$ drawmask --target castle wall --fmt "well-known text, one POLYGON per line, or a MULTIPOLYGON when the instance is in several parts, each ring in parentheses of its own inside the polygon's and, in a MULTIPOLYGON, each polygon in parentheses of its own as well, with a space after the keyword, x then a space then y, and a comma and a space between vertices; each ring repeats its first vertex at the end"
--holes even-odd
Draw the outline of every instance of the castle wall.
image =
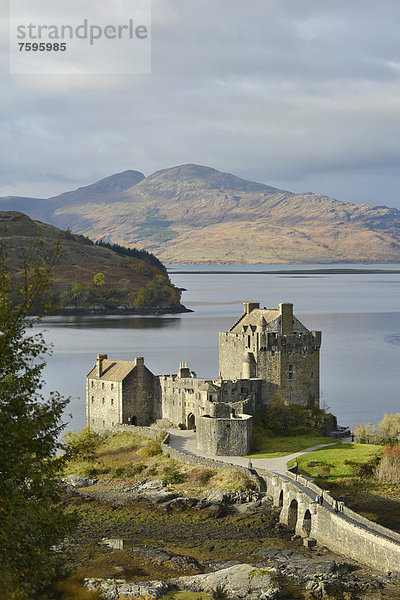
POLYGON ((233 455, 236 456, 246 455, 249 451, 252 432, 252 425, 253 417, 249 415, 241 415, 234 418, 213 418, 206 416, 200 417, 197 422, 197 450, 206 454, 225 456, 233 455))
POLYGON ((211 381, 187 377, 182 378, 176 375, 158 377, 161 396, 162 416, 168 419, 176 426, 180 424, 187 428, 196 427, 198 418, 202 415, 208 415, 214 417, 221 417, 230 416, 233 410, 237 414, 254 411, 255 397, 260 383, 256 381, 252 382, 247 380, 231 381, 225 381, 217 380, 211 381))
POLYGON ((239 334, 223 333, 219 333, 219 370, 223 379, 233 380, 242 378, 243 368, 243 356, 246 349, 247 351, 248 338, 239 334))
POLYGON ((293 343, 289 338, 286 345, 282 347, 280 354, 281 360, 281 390, 280 394, 283 400, 290 404, 305 405, 310 404, 319 407, 319 348, 313 347, 313 338, 309 335, 306 340, 297 338, 293 343))
POLYGON ((87 378, 86 383, 86 397, 87 425, 91 430, 99 432, 110 429, 122 421, 122 382, 112 382, 94 378, 91 379, 87 378))
POLYGON ((141 426, 145 426, 154 421, 154 408, 155 378, 153 374, 145 367, 143 358, 135 358, 136 368, 129 373, 122 383, 122 395, 123 399, 121 424, 131 424, 141 426))
MULTIPOLYGON (((321 341, 321 332, 307 332, 304 327, 301 333, 283 335, 268 331, 262 332, 258 330, 253 331, 249 328, 244 333, 219 333, 220 361, 219 366, 222 378, 239 378, 247 370, 251 370, 251 360, 255 365, 255 373, 250 372, 250 376, 263 379, 261 399, 261 406, 265 406, 275 398, 280 398, 284 403, 306 405, 310 402, 319 407, 319 352, 321 341)), ((293 330, 286 322, 279 326, 285 325, 286 330, 293 330)), ((288 316, 284 312, 283 316, 288 320, 288 316)))
POLYGON ((197 419, 200 415, 211 411, 213 404, 208 399, 208 391, 204 389, 205 384, 204 380, 198 380, 194 378, 180 378, 176 376, 159 376, 159 382, 161 393, 162 414, 163 418, 167 418, 176 426, 180 424, 186 428, 190 428, 196 424, 197 419), (193 415, 194 419, 188 422, 189 415, 193 415))

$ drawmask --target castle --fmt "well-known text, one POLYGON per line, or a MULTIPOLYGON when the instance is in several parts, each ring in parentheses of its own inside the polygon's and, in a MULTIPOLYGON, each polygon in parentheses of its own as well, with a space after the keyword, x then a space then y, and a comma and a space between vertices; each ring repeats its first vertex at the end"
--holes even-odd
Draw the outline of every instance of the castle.
POLYGON ((198 451, 212 455, 242 455, 248 453, 251 441, 253 417, 275 398, 287 404, 319 406, 319 358, 322 332, 308 330, 293 314, 293 303, 280 303, 277 309, 260 308, 259 302, 245 302, 243 314, 228 331, 219 334, 219 377, 215 380, 198 379, 185 363, 181 363, 177 373, 172 375, 155 375, 145 366, 143 357, 131 361, 113 361, 104 354, 97 355, 96 364, 87 376, 86 391, 87 426, 97 432, 109 430, 120 424, 146 426, 159 419, 168 419, 175 426, 188 429, 196 428, 198 451))

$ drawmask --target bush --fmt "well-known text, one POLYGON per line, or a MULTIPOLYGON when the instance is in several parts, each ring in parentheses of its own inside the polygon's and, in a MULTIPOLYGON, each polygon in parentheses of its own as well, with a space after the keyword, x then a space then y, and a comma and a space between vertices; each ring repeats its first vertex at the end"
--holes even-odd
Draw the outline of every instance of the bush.
POLYGON ((318 472, 318 477, 321 478, 325 478, 329 476, 330 474, 331 469, 330 468, 328 465, 324 465, 324 466, 319 467, 318 472))
POLYGON ((140 453, 143 458, 154 456, 161 454, 161 445, 159 441, 153 440, 151 440, 146 443, 146 445, 141 449, 140 453))
POLYGON ((101 436, 93 432, 87 428, 85 428, 77 433, 70 432, 64 435, 63 438, 64 449, 69 460, 79 459, 81 460, 92 461, 94 460, 96 451, 101 441, 101 436))
POLYGON ((376 457, 371 458, 368 462, 355 465, 353 469, 354 473, 357 477, 371 477, 373 476, 378 465, 380 461, 380 457, 376 456, 376 457))
POLYGON ((194 467, 191 471, 188 476, 189 480, 192 484, 201 485, 206 485, 210 479, 214 476, 216 472, 208 468, 198 467, 194 467))
POLYGON ((185 479, 185 475, 180 470, 178 466, 175 462, 171 462, 171 463, 165 466, 163 470, 163 477, 164 481, 168 484, 177 484, 182 483, 185 479))
POLYGON ((212 600, 229 600, 229 595, 224 585, 217 585, 216 589, 211 591, 211 596, 212 600))

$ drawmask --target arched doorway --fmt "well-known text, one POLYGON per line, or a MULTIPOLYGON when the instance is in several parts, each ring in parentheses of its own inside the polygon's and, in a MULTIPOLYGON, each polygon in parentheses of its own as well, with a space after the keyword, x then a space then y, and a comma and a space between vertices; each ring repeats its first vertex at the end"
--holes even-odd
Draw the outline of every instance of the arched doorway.
POLYGON ((281 507, 283 506, 283 490, 281 490, 279 497, 279 502, 278 506, 281 507))
POLYGON ((288 528, 294 530, 296 526, 298 514, 298 505, 297 500, 293 499, 290 504, 288 514, 288 528))
POLYGON ((195 428, 195 417, 193 413, 189 413, 189 414, 187 417, 187 429, 190 430, 195 428))
POLYGON ((311 528, 311 514, 309 510, 307 509, 304 515, 302 530, 305 537, 309 537, 310 536, 311 528))
POLYGON ((137 418, 136 416, 132 416, 131 419, 131 425, 132 425, 136 426, 137 424, 137 418))

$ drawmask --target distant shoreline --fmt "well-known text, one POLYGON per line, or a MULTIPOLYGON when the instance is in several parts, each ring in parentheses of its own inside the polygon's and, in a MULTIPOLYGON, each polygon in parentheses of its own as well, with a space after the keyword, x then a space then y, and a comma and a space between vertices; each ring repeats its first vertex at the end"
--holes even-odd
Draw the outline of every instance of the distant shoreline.
POLYGON ((321 275, 342 274, 346 275, 363 274, 400 274, 400 269, 377 269, 339 268, 314 269, 266 270, 253 270, 249 271, 239 270, 175 270, 168 270, 168 274, 200 274, 213 275, 228 274, 241 275, 264 274, 296 275, 298 274, 321 275))
POLYGON ((173 305, 166 307, 145 307, 136 309, 132 307, 109 309, 103 307, 81 308, 70 308, 66 307, 47 314, 44 316, 98 316, 117 315, 121 316, 126 315, 134 316, 153 315, 162 315, 188 313, 195 312, 192 310, 187 308, 183 305, 173 305))

